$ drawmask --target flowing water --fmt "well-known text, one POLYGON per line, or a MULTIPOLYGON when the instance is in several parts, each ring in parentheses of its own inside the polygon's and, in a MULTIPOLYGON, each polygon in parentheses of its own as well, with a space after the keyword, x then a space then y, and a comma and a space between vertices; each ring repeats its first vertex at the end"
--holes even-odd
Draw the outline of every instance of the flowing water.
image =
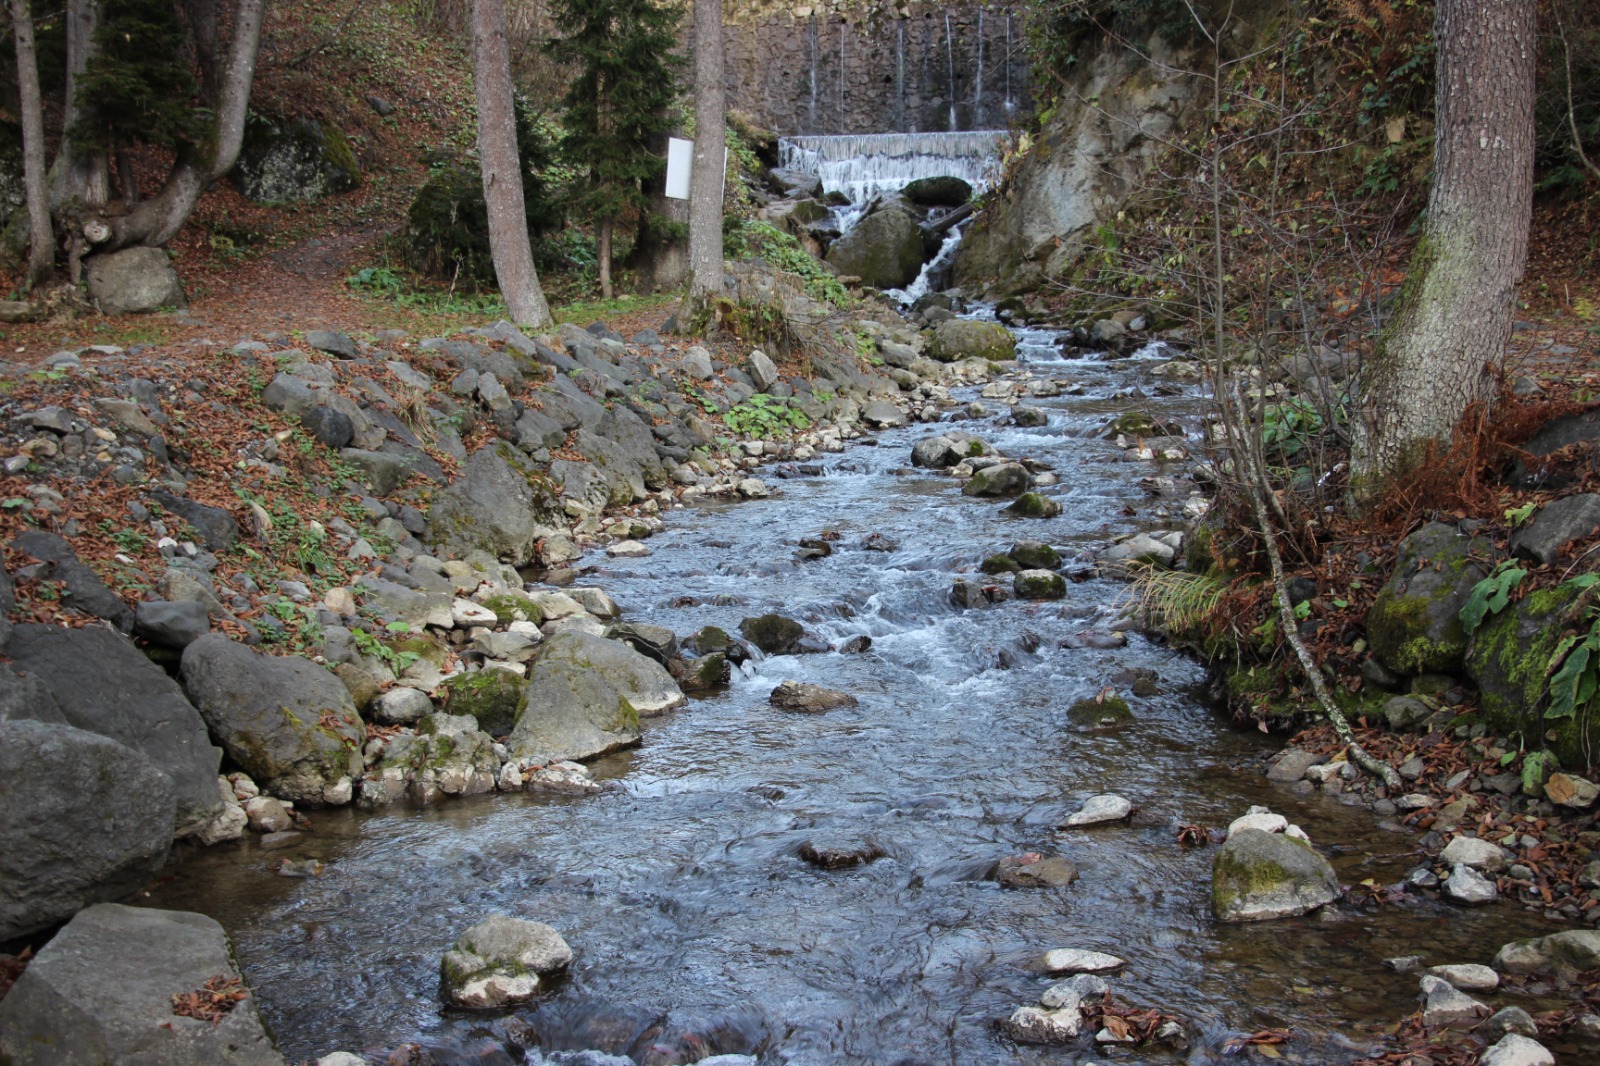
MULTIPOLYGON (((777 481, 774 500, 676 510, 646 560, 594 561, 578 582, 607 588, 632 618, 688 632, 774 610, 794 615, 831 641, 868 634, 870 652, 761 659, 723 693, 649 724, 642 747, 599 765, 616 790, 581 799, 498 794, 422 810, 312 812, 316 830, 295 854, 325 860, 324 876, 294 881, 271 872, 282 853, 226 846, 190 855, 148 902, 213 914, 232 933, 244 972, 289 1059, 422 1040, 445 1062, 521 1062, 501 1049, 511 1031, 548 1049, 593 1047, 650 1062, 688 1062, 708 1051, 748 1051, 767 1063, 964 1063, 1217 1062, 1228 1036, 1276 1025, 1295 1029, 1290 1061, 1341 1062, 1413 1007, 1417 979, 1385 972, 1381 958, 1420 951, 1432 962, 1487 960, 1500 942, 1545 928, 1506 906, 1468 912, 1423 902, 1245 926, 1221 927, 1208 916, 1211 850, 1178 847, 1178 824, 1222 825, 1255 802, 1286 812, 1332 855, 1344 883, 1395 881, 1417 861, 1416 838, 1359 810, 1265 785, 1258 766, 1272 740, 1231 726, 1193 696, 1202 672, 1188 657, 1134 634, 1124 648, 1067 650, 1058 643, 1070 633, 1108 627, 1122 612, 1123 586, 1103 578, 1071 585, 1067 600, 958 612, 947 599, 952 579, 1019 538, 1043 538, 1070 553, 1136 527, 1167 526, 1134 482, 1149 471, 1093 435, 1109 414, 1126 409, 1152 360, 1059 362, 1044 336, 1023 334, 1030 370, 1082 386, 1083 394, 1042 400, 1050 425, 1023 431, 992 420, 961 423, 1008 453, 1054 463, 1064 515, 1052 520, 1011 519, 993 502, 963 498, 954 479, 908 468, 909 447, 933 428, 893 430, 826 459, 820 472, 777 481), (1058 945, 1102 949, 1129 959, 1116 993, 1185 1016, 1198 1034, 1190 1055, 1017 1047, 1000 1038, 994 1023, 1047 987, 1031 960, 1058 945), (437 959, 464 928, 497 911, 549 922, 576 948, 573 970, 544 1005, 490 1020, 440 1010, 437 959), (1075 732, 1063 711, 1130 668, 1156 672, 1160 694, 1133 700, 1137 720, 1116 733, 1075 732), (1006 890, 987 878, 996 860, 1028 850, 1064 854, 1083 876, 1066 890, 1006 890), (772 709, 765 697, 784 678, 818 682, 856 694, 860 706, 807 717, 772 709), (1140 807, 1131 823, 1061 834, 1054 827, 1087 796, 1114 789, 1140 807), (798 857, 805 843, 875 846, 884 857, 853 870, 819 871, 798 857), (795 539, 828 531, 840 534, 831 558, 795 562, 795 539)), ((1197 398, 1183 394, 1139 402, 1155 416, 1194 420, 1197 398)))

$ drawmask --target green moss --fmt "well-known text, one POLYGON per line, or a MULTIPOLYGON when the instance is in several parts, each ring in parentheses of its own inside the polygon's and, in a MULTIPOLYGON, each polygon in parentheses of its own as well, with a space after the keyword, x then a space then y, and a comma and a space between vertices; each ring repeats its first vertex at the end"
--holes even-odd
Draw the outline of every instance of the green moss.
POLYGON ((1447 673, 1459 670, 1466 650, 1466 636, 1458 621, 1451 620, 1444 626, 1447 636, 1436 640, 1427 634, 1433 612, 1442 601, 1453 599, 1454 591, 1449 585, 1442 585, 1429 596, 1397 596, 1387 587, 1380 592, 1368 614, 1366 626, 1372 648, 1386 666, 1400 674, 1447 673))
MULTIPOLYGON (((1278 863, 1268 860, 1241 861, 1235 852, 1224 850, 1218 853, 1213 872, 1212 901, 1214 913, 1221 916, 1239 900, 1270 892, 1280 886, 1293 880, 1293 876, 1278 863)), ((1285 837, 1303 846, 1303 842, 1285 837)))
POLYGON ((985 574, 992 575, 1004 573, 1018 573, 1023 568, 1007 554, 995 554, 986 558, 980 566, 980 571, 985 574))
POLYGON ((1532 592, 1523 601, 1487 620, 1477 633, 1467 667, 1480 688, 1480 701, 1491 729, 1521 735, 1530 747, 1548 746, 1566 766, 1587 766, 1597 702, 1592 699, 1568 719, 1546 720, 1542 715, 1548 704, 1548 663, 1564 633, 1559 622, 1575 596, 1573 590, 1557 588, 1532 592))
POLYGON ((502 736, 511 732, 521 712, 524 681, 509 671, 497 669, 483 669, 448 679, 443 685, 446 711, 454 715, 469 715, 476 720, 480 729, 492 736, 502 736))
POLYGON ((418 660, 429 662, 437 668, 442 669, 448 656, 448 651, 441 641, 429 634, 419 633, 403 637, 391 643, 390 647, 397 654, 412 654, 417 656, 418 660))
POLYGON ((524 597, 509 593, 493 596, 484 601, 483 605, 494 612, 499 625, 504 626, 518 619, 519 614, 526 620, 538 625, 543 623, 542 611, 530 600, 524 597))
POLYGON ((1077 700, 1068 708, 1067 717, 1073 724, 1083 727, 1099 727, 1105 725, 1118 725, 1133 721, 1134 716, 1126 700, 1117 696, 1108 696, 1100 700, 1090 697, 1077 700))

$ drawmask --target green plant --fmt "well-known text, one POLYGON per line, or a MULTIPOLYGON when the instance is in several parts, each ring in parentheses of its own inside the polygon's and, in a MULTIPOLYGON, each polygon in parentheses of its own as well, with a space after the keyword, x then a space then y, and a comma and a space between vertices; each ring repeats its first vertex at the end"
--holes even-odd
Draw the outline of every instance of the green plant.
POLYGON ((846 305, 850 299, 844 286, 804 248, 794 236, 764 221, 730 219, 724 226, 725 255, 734 259, 762 259, 774 267, 797 275, 804 280, 807 292, 812 298, 838 306, 846 305))
POLYGON ((1507 560, 1497 565, 1489 575, 1474 585, 1459 613, 1460 622, 1469 635, 1477 630, 1487 616, 1500 613, 1509 603, 1510 594, 1527 575, 1527 571, 1507 560))
POLYGON ((402 672, 417 661, 420 657, 416 652, 397 652, 366 629, 358 626, 351 629, 353 641, 358 651, 363 655, 380 659, 388 665, 397 673, 402 672))
POLYGON ((100 530, 113 540, 121 550, 131 555, 141 554, 150 548, 150 538, 146 533, 130 528, 118 528, 108 519, 103 519, 99 524, 100 530))
POLYGON ((811 422, 801 409, 788 406, 786 402, 764 393, 758 393, 729 409, 723 416, 724 423, 733 431, 758 439, 764 439, 782 432, 807 428, 811 422))
POLYGON ((1296 397, 1282 402, 1268 405, 1264 408, 1261 432, 1262 443, 1268 453, 1273 454, 1285 461, 1291 461, 1299 457, 1313 441, 1321 437, 1324 429, 1324 419, 1317 407, 1308 400, 1296 397))

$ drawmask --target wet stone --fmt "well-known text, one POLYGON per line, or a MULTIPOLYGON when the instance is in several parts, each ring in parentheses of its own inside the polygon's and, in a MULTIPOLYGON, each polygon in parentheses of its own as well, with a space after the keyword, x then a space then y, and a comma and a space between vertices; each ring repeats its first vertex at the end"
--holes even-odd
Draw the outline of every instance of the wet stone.
POLYGON ((995 880, 1002 885, 1015 888, 1043 888, 1066 887, 1078 879, 1078 870, 1072 863, 1058 856, 1045 856, 1032 852, 1014 856, 1008 856, 998 863, 995 874, 995 880))
POLYGON ((870 863, 884 857, 886 853, 876 844, 869 842, 852 844, 818 843, 808 840, 802 844, 798 852, 800 858, 813 866, 827 870, 845 869, 870 863))

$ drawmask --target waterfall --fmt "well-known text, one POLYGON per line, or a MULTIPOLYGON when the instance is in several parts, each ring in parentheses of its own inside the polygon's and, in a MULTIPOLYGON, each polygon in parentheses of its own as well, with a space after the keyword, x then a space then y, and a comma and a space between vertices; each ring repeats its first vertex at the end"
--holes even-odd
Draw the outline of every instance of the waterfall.
POLYGON ((781 166, 818 175, 826 191, 842 193, 856 208, 864 207, 874 196, 899 190, 911 181, 921 177, 957 176, 981 190, 992 178, 1004 130, 929 133, 899 133, 793 137, 780 140, 781 166))
POLYGON ((838 128, 842 130, 846 129, 846 108, 845 95, 846 73, 846 55, 845 51, 847 22, 842 18, 840 24, 839 49, 839 119, 838 128))
POLYGON ((953 39, 951 17, 948 10, 945 14, 946 42, 948 75, 947 82, 947 97, 949 101, 949 131, 953 132, 958 129, 958 123, 956 103, 956 81, 953 54, 953 39))
POLYGON ((810 60, 809 75, 809 88, 810 92, 808 113, 809 119, 808 128, 812 130, 818 129, 818 71, 819 49, 817 16, 811 15, 808 27, 808 39, 810 60))
POLYGON ((897 93, 896 116, 896 127, 903 130, 908 128, 906 111, 905 72, 905 19, 896 20, 897 34, 896 83, 897 93))
POLYGON ((1016 107, 1012 92, 1011 69, 1013 44, 1012 37, 1012 16, 1009 12, 1006 17, 1006 42, 1004 58, 1004 68, 1005 92, 1004 107, 1008 116, 1014 114, 1016 107))
POLYGON ((982 100, 984 76, 984 12, 981 7, 978 12, 976 68, 973 100, 975 105, 971 123, 977 127, 983 126, 983 105, 982 100))

